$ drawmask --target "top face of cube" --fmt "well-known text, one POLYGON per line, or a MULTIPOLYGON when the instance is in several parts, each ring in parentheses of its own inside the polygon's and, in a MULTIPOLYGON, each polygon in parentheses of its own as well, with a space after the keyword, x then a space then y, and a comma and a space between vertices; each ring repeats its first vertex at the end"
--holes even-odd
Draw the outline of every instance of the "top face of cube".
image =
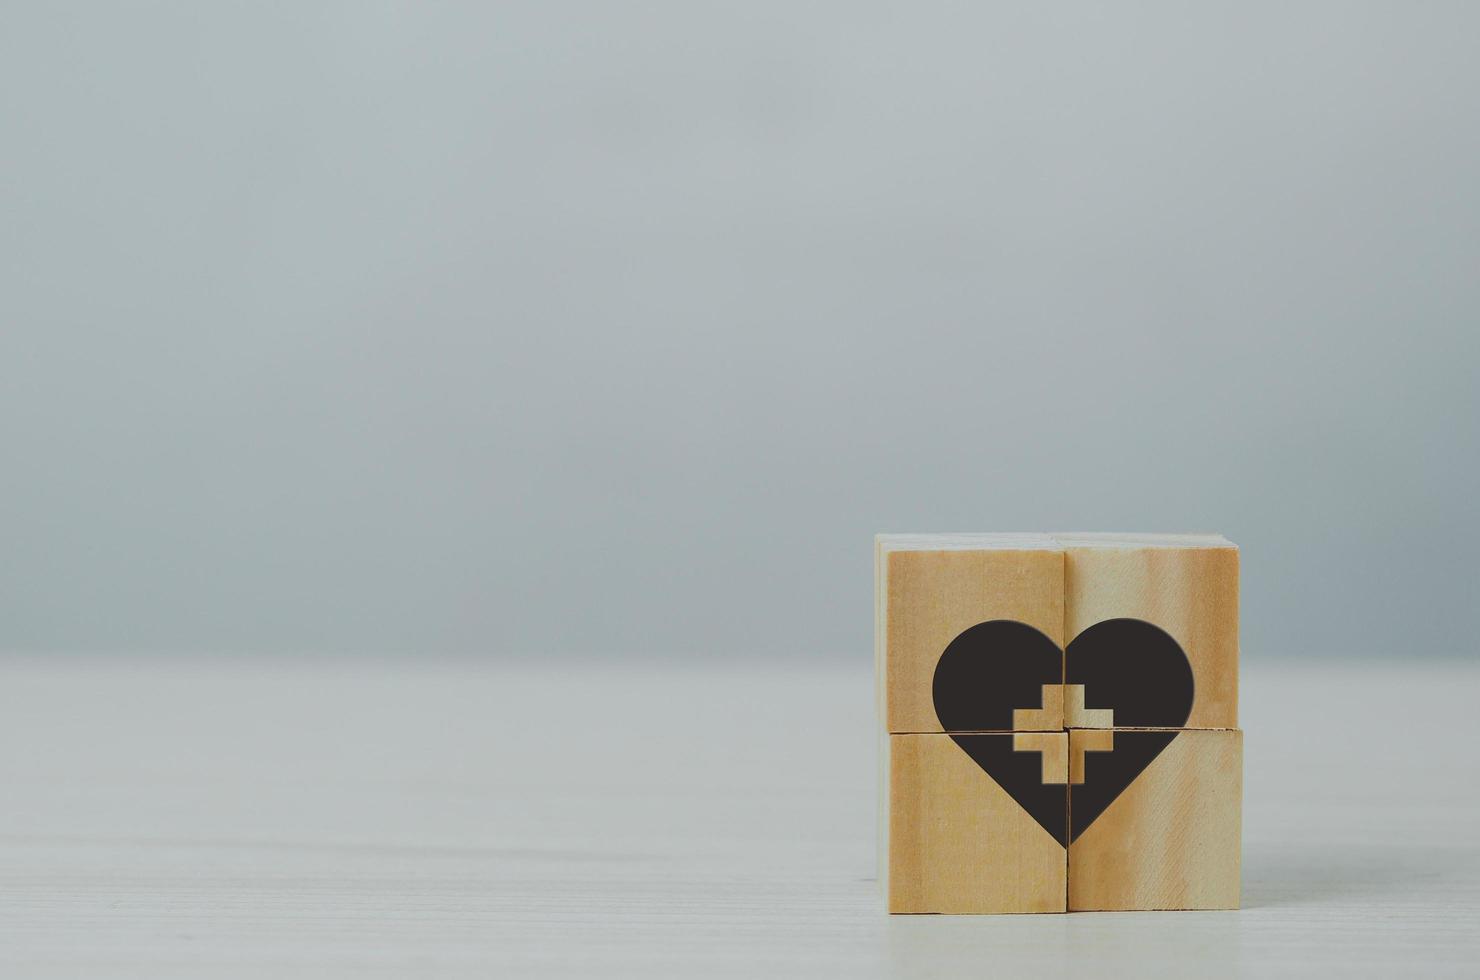
POLYGON ((1034 534, 880 535, 876 540, 876 649, 880 714, 888 732, 1015 731, 1113 727, 1234 728, 1237 724, 1238 550, 1218 535, 1034 534))

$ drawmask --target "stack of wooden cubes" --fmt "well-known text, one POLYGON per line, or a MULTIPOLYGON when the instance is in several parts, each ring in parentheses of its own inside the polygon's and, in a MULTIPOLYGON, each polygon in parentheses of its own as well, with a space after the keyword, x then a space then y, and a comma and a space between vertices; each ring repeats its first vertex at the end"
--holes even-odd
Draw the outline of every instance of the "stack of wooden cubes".
POLYGON ((984 913, 1237 908, 1240 895, 1242 733, 1237 727, 1239 553, 1221 535, 1063 534, 880 535, 876 540, 876 669, 881 738, 881 876, 890 913, 984 913))

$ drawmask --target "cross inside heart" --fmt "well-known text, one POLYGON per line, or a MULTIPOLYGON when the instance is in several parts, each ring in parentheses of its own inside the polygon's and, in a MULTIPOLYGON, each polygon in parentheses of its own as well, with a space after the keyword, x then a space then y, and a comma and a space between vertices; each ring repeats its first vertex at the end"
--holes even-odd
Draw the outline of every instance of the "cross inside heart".
POLYGON ((1176 639, 1149 622, 1125 618, 1102 621, 1079 633, 1062 653, 1051 639, 1024 623, 998 619, 967 628, 946 647, 936 666, 933 683, 934 706, 943 730, 1060 844, 1072 843, 1176 737, 1177 731, 1109 731, 1105 729, 1176 729, 1186 724, 1195 692, 1191 665, 1176 639), (1034 732, 1062 731, 1066 728, 1094 729, 1073 735, 1069 764, 1050 765, 1049 754, 1062 749, 1062 740, 1034 736, 1034 732))

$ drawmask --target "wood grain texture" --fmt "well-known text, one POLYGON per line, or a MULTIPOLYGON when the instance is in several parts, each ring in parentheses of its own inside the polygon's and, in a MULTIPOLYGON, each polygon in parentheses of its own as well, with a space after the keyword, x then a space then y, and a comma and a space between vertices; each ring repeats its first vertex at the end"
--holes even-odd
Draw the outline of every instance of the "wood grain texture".
MULTIPOLYGON (((949 642, 969 627, 994 619, 1016 620, 1038 629, 1062 648, 1064 621, 1064 556, 1044 537, 1040 548, 1019 548, 1010 537, 1004 547, 959 548, 950 550, 886 550, 879 552, 882 618, 875 623, 883 644, 877 652, 882 668, 885 728, 892 733, 941 732, 932 697, 932 684, 937 661, 949 642)), ((1047 727, 1062 728, 1061 710, 1047 727)))
POLYGON ((1480 958, 1480 784, 1472 757, 1480 739, 1480 660, 1300 661, 1295 650, 1246 659, 1241 685, 1246 747, 1242 910, 1221 912, 986 916, 887 916, 876 882, 876 732, 866 655, 813 666, 758 657, 702 664, 637 659, 543 662, 249 658, 0 658, 0 976, 22 980, 222 980, 226 978, 716 978, 975 978, 980 976, 1202 978, 1472 978, 1480 958), (1425 718, 1424 726, 1376 726, 1381 717, 1425 718), (1321 730, 1311 732, 1309 705, 1324 706, 1321 730))
MULTIPOLYGON (((1239 906, 1240 884, 1242 773, 1242 731, 1197 730, 1181 732, 1104 812, 1074 840, 1069 849, 1069 910, 1122 910, 1233 909, 1239 906)), ((1070 756, 1082 760, 1085 749, 1105 750, 1105 738, 1136 738, 1135 732, 1075 731, 1070 732, 1070 756)), ((1074 796, 1070 792, 1070 823, 1074 826, 1074 796)))
MULTIPOLYGON (((1070 641, 1085 629, 1105 620, 1125 617, 1145 620, 1163 629, 1178 641, 1193 667, 1194 702, 1186 728, 1238 728, 1239 588, 1239 552, 1235 545, 1215 535, 1054 534, 1054 539, 1065 548, 1065 633, 1070 641)), ((1069 727, 1097 727, 1075 713, 1068 720, 1069 727)))
MULTIPOLYGON (((888 836, 887 909, 892 913, 1020 913, 1065 911, 1066 850, 1041 827, 946 734, 889 735, 888 836)), ((1067 735, 1063 733, 1003 734, 975 738, 1013 740, 1015 749, 1041 752, 1046 784, 1067 782, 1067 735), (1034 744, 1017 745, 1019 739, 1034 739, 1034 744)))

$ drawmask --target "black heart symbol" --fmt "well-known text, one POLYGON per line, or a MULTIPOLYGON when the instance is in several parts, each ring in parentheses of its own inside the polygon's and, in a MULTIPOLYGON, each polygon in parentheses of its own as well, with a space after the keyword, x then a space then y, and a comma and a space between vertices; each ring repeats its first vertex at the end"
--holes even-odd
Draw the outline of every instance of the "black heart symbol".
POLYGON ((958 635, 941 655, 933 678, 933 698, 940 725, 966 753, 1056 840, 1065 845, 1084 831, 1176 737, 1177 731, 1113 732, 1113 749, 1085 753, 1082 784, 1043 784, 1041 758, 1037 752, 1015 750, 1011 738, 978 734, 1012 730, 1014 710, 1041 708, 1043 685, 1083 685, 1085 709, 1109 709, 1116 728, 1179 728, 1190 714, 1194 693, 1192 669, 1180 645, 1162 629, 1138 619, 1116 619, 1100 622, 1078 634, 1061 657, 1057 644, 1036 629, 1016 621, 998 620, 977 624, 958 635), (1073 798, 1072 834, 1067 813, 1070 792, 1073 798))

